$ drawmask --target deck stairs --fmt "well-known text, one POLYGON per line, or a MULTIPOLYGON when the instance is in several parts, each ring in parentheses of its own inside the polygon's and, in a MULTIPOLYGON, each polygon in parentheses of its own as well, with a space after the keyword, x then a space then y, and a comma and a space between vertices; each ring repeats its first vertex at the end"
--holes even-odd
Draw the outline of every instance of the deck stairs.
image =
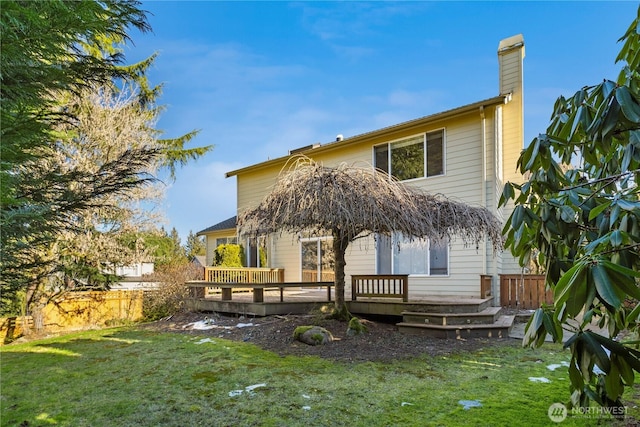
POLYGON ((485 299, 465 299, 467 300, 433 302, 427 305, 421 306, 420 310, 402 311, 402 322, 396 324, 399 331, 403 333, 447 339, 486 338, 507 338, 516 316, 501 314, 501 307, 491 307, 492 298, 485 299))

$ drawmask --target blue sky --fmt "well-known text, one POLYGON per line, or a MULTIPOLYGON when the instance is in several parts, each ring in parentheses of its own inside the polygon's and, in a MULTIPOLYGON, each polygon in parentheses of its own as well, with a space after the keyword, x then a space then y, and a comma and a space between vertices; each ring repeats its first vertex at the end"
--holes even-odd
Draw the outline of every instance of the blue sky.
POLYGON ((570 95, 583 86, 600 82, 604 78, 615 79, 621 66, 614 63, 619 47, 618 41, 636 14, 637 2, 221 2, 153 1, 142 3, 154 32, 147 34, 132 33, 134 44, 126 49, 127 60, 132 63, 156 52, 160 54, 149 76, 152 82, 165 84, 161 103, 168 107, 158 123, 166 137, 175 137, 197 128, 201 130, 193 145, 216 145, 211 153, 179 171, 176 181, 169 184, 164 205, 168 229, 175 227, 184 240, 190 230, 196 232, 236 214, 236 178, 225 178, 225 172, 287 154, 288 150, 317 142, 325 143, 335 140, 337 133, 348 137, 498 95, 497 47, 500 40, 518 33, 524 34, 526 57, 524 61, 525 145, 546 129, 555 99, 560 95, 570 95))

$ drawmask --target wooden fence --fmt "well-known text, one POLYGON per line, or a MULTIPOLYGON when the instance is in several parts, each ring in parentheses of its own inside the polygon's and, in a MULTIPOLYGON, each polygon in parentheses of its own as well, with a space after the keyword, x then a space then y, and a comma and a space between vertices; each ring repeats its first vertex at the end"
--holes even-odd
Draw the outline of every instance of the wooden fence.
POLYGON ((549 304, 553 304, 553 291, 550 289, 546 289, 545 276, 543 275, 504 274, 500 276, 500 298, 501 306, 509 308, 530 309, 537 309, 544 303, 549 304))
POLYGON ((0 343, 9 342, 22 335, 27 335, 31 333, 53 333, 114 325, 142 319, 143 315, 143 291, 93 291, 89 292, 69 292, 50 302, 43 308, 35 312, 30 316, 13 317, 0 319, 0 343))

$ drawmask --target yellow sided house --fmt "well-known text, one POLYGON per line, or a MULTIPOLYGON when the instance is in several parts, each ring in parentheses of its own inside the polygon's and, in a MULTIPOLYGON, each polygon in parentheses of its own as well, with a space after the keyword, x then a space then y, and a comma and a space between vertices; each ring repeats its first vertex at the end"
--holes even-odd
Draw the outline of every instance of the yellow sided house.
MULTIPOLYGON (((504 182, 522 182, 522 176, 516 171, 516 163, 523 146, 523 61, 525 52, 522 34, 501 40, 498 49, 499 75, 498 95, 466 105, 351 137, 338 136, 335 141, 325 144, 316 144, 291 151, 288 155, 228 172, 225 176, 237 179, 237 209, 239 214, 258 205, 273 186, 277 178, 294 156, 303 155, 329 168, 345 163, 359 166, 370 165, 411 186, 474 206, 486 207, 504 223, 510 213, 509 208, 497 208, 504 182)), ((346 252, 346 292, 352 296, 349 308, 353 313, 403 314, 418 311, 442 312, 469 311, 456 309, 450 302, 475 301, 474 311, 481 312, 488 310, 497 316, 498 310, 492 310, 498 301, 500 274, 521 274, 521 268, 508 252, 493 254, 490 242, 471 247, 455 239, 445 244, 409 241, 397 235, 392 238, 370 235, 351 243, 346 252), (397 304, 404 304, 399 308, 372 309, 370 305, 358 305, 366 299, 355 298, 359 294, 370 297, 399 296, 397 304), (378 285, 373 276, 391 278, 402 277, 401 290, 390 294, 374 289, 378 285), (433 303, 426 310, 410 303, 419 301, 433 303), (446 299, 448 304, 437 305, 446 299)), ((281 234, 240 242, 245 248, 246 266, 273 272, 284 283, 305 284, 333 282, 333 262, 331 236, 308 236, 281 234)), ((207 262, 210 266, 218 242, 235 238, 229 220, 198 233, 207 237, 207 262)), ((451 316, 442 318, 419 317, 417 323, 446 325, 457 322, 451 316)), ((464 318, 460 321, 467 325, 475 323, 473 319, 464 318)))

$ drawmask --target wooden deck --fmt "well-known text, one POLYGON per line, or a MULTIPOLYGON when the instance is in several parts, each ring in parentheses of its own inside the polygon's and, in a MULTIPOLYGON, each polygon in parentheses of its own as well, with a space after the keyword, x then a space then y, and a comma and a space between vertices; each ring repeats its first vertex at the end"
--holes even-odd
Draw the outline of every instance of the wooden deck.
MULTIPOLYGON (((222 292, 209 294, 205 297, 191 297, 188 302, 190 309, 197 311, 204 311, 261 316, 277 314, 304 314, 314 309, 325 307, 333 307, 333 302, 328 299, 327 289, 319 288, 287 288, 282 291, 278 289, 265 289, 262 294, 263 301, 255 303, 253 291, 248 289, 241 292, 233 292, 231 299, 224 298, 222 292)), ((477 298, 462 299, 455 296, 446 297, 414 298, 406 302, 396 298, 372 298, 360 297, 356 300, 351 300, 351 296, 348 291, 345 299, 351 313, 360 314, 395 316, 401 317, 403 312, 407 311, 430 312, 447 312, 452 313, 470 311, 480 311, 491 305, 492 298, 481 299, 477 298)))
MULTIPOLYGON (((351 313, 357 315, 379 315, 396 317, 401 321, 397 323, 398 330, 403 333, 416 334, 446 339, 463 339, 479 337, 492 338, 508 338, 515 316, 500 316, 501 307, 492 307, 493 298, 461 298, 457 296, 450 296, 423 298, 413 298, 407 302, 395 297, 359 297, 352 301, 345 295, 346 303, 351 313)), ((255 288, 241 292, 236 290, 232 295, 220 293, 210 293, 205 297, 193 296, 188 302, 190 310, 205 311, 261 317, 271 315, 306 314, 314 310, 330 311, 334 304, 330 299, 326 288, 298 288, 288 287, 277 289, 259 289, 259 302, 256 302, 255 288)))
POLYGON ((279 314, 304 314, 316 309, 321 309, 325 307, 332 307, 334 303, 328 300, 326 289, 293 289, 289 288, 284 290, 276 289, 264 289, 262 295, 263 302, 255 302, 254 291, 234 292, 231 299, 223 299, 222 292, 215 294, 210 294, 206 297, 193 297, 188 300, 188 305, 191 310, 258 316, 265 316, 279 314))
MULTIPOLYGON (((352 277, 351 291, 346 292, 345 301, 351 313, 357 315, 377 315, 398 317, 400 321, 397 325, 400 332, 450 339, 462 339, 478 337, 501 338, 508 336, 514 321, 514 316, 501 315, 501 307, 493 307, 494 299, 491 295, 491 276, 481 276, 480 298, 468 298, 457 296, 409 297, 407 275, 361 275, 352 277)), ((248 279, 242 282, 233 281, 225 282, 199 281, 187 282, 191 295, 187 303, 188 308, 195 311, 207 311, 252 316, 260 316, 294 314, 305 314, 315 310, 329 311, 334 305, 332 298, 333 282, 282 282, 271 278, 269 282, 257 282, 248 279)))

